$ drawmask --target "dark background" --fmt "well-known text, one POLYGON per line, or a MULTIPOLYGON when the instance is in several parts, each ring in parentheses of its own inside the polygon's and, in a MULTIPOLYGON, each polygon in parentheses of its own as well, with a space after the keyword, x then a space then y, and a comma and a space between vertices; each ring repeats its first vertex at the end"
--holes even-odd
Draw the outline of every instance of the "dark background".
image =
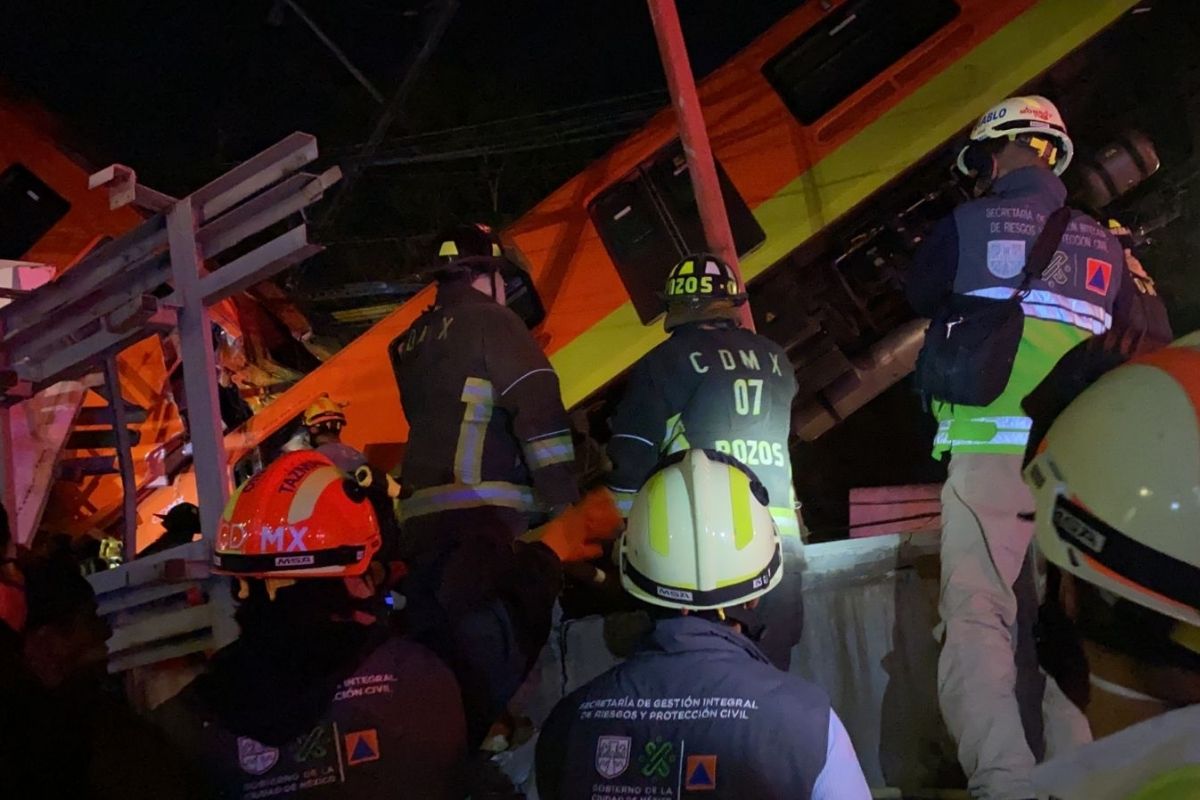
MULTIPOLYGON (((445 36, 375 157, 390 163, 366 168, 337 214, 314 232, 330 249, 287 275, 288 290, 301 305, 309 294, 356 280, 405 280, 416 267, 416 242, 454 220, 477 219, 500 225, 510 222, 666 105, 665 83, 644 1, 592 2, 463 0, 445 36)), ((172 194, 185 194, 289 133, 301 129, 319 137, 323 164, 354 164, 383 108, 346 70, 289 6, 274 0, 94 0, 87 2, 0 0, 0 89, 35 99, 63 121, 67 145, 92 166, 118 161, 136 168, 143 183, 172 194)), ((1038 87, 1062 105, 1081 147, 1098 147, 1123 128, 1134 124, 1152 132, 1165 162, 1163 173, 1125 202, 1130 224, 1170 206, 1180 213, 1141 253, 1171 308, 1178 333, 1200 327, 1200 284, 1193 271, 1200 245, 1200 215, 1194 193, 1200 10, 1192 0, 1146 0, 1145 10, 1056 68, 1038 87)), ((940 480, 941 467, 926 457, 933 426, 904 381, 813 445, 801 445, 796 453, 799 485, 818 528, 835 537, 846 525, 846 489, 855 486, 940 480)), ((413 0, 295 0, 387 98, 394 92, 436 3, 413 0)), ((797 0, 680 0, 679 5, 694 72, 701 79, 797 5, 797 0)))

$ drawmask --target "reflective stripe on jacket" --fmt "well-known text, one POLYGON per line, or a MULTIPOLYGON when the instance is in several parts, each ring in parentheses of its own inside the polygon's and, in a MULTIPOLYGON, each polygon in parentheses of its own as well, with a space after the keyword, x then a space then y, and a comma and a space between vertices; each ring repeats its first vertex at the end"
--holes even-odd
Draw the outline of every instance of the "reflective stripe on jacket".
MULTIPOLYGON (((1088 337, 1108 331, 1114 324, 1114 314, 1126 313, 1133 302, 1134 290, 1120 242, 1104 227, 1083 213, 1074 212, 1056 251, 1045 270, 1031 281, 1021 306, 1026 318, 1014 364, 979 364, 978 369, 1010 369, 1007 384, 1000 397, 986 407, 933 403, 939 427, 934 446, 935 456, 945 452, 1023 453, 1030 425, 1019 404, 1067 351, 1088 337)), ((989 195, 958 207, 923 243, 909 274, 908 294, 915 311, 929 317, 955 294, 1003 300, 1011 298, 1023 283, 1025 259, 1050 214, 1063 205, 1067 192, 1063 182, 1048 169, 1026 166, 997 179, 989 195)))
POLYGON ((530 512, 562 506, 578 500, 570 426, 562 403, 557 376, 535 340, 515 313, 460 281, 440 285, 436 303, 414 322, 411 328, 391 343, 389 350, 410 434, 403 458, 401 512, 405 519, 448 510, 493 505, 530 512))

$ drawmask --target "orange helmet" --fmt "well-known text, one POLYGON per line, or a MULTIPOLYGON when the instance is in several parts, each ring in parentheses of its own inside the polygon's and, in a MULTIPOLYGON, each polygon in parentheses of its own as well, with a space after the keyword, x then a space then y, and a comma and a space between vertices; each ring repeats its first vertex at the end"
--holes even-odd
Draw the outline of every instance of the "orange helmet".
POLYGON ((303 417, 303 423, 307 428, 325 424, 335 424, 339 427, 344 426, 347 421, 341 405, 332 400, 328 394, 321 394, 306 410, 303 417))
POLYGON ((313 450, 286 453, 237 489, 227 504, 219 528, 214 555, 214 572, 248 578, 274 578, 345 577, 363 575, 382 546, 381 532, 375 509, 352 480, 334 466, 327 457, 313 450))

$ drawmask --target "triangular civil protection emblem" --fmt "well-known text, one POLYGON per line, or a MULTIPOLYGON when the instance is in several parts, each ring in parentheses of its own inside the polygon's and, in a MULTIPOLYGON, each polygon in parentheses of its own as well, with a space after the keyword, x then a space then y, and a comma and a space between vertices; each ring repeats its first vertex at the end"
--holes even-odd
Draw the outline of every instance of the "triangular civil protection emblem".
POLYGON ((344 738, 346 759, 346 763, 351 766, 363 763, 379 760, 380 752, 377 730, 372 728, 348 733, 344 738))

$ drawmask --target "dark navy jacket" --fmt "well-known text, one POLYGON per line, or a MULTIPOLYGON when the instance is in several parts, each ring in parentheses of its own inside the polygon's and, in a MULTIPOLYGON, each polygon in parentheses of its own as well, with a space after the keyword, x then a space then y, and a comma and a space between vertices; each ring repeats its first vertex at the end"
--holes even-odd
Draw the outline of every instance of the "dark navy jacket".
POLYGON ((407 639, 393 636, 380 643, 347 673, 329 682, 310 680, 288 691, 297 678, 274 664, 257 668, 262 660, 250 656, 242 639, 219 652, 209 672, 153 712, 153 719, 170 741, 193 760, 194 779, 213 800, 258 800, 300 797, 310 800, 366 800, 401 797, 425 800, 451 800, 462 796, 460 781, 466 750, 466 732, 459 687, 449 669, 432 652, 407 639), (295 711, 311 704, 316 712, 309 719, 295 711), (213 699, 230 709, 215 709, 213 699))
MULTIPOLYGON (((1068 194, 1063 182, 1049 170, 1026 166, 997 179, 988 195, 960 206, 937 226, 924 244, 909 275, 907 290, 912 307, 923 316, 932 316, 951 294, 1006 300, 1022 282, 1025 259, 1049 215, 1063 204, 1068 194)), ((1114 306, 1131 300, 1135 288, 1130 285, 1122 247, 1110 231, 1086 214, 1075 211, 1053 258, 1043 272, 1033 281, 1023 306, 1028 317, 1062 323, 1099 335, 1111 327, 1114 306)))
POLYGON ((691 615, 661 620, 631 658, 563 699, 543 727, 537 749, 537 785, 541 800, 573 798, 680 797, 700 791, 708 798, 798 799, 828 797, 851 800, 870 796, 844 730, 832 712, 827 694, 812 684, 774 668, 748 639, 726 626, 691 615), (823 772, 839 774, 820 790, 823 772), (838 762, 826 770, 830 752, 838 762))

